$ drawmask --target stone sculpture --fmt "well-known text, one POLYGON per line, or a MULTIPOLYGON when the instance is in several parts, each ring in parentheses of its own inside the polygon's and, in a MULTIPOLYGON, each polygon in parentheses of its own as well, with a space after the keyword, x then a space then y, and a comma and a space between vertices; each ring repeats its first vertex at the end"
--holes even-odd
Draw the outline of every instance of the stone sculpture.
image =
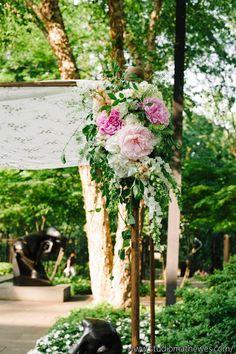
POLYGON ((63 255, 66 243, 66 239, 54 228, 50 228, 46 231, 41 231, 27 235, 15 241, 13 245, 13 249, 14 253, 13 258, 13 271, 14 275, 13 280, 13 285, 24 286, 50 286, 51 283, 46 273, 42 262, 42 258, 45 254, 50 255, 54 253, 58 253, 56 265, 57 267, 63 255))
POLYGON ((98 353, 109 354, 122 354, 122 346, 120 338, 118 334, 110 322, 104 320, 91 318, 87 318, 82 321, 82 324, 84 328, 84 332, 82 336, 76 344, 69 350, 68 354, 94 354, 98 353))

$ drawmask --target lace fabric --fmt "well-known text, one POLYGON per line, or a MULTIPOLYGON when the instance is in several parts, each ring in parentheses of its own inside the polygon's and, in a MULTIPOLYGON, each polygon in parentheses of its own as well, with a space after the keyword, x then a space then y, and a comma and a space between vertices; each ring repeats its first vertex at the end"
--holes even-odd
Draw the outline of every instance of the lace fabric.
POLYGON ((86 122, 86 118, 92 107, 92 100, 89 94, 90 90, 102 85, 102 81, 82 80, 77 80, 77 87, 0 87, 0 168, 12 168, 26 170, 32 170, 58 168, 76 166, 87 163, 85 157, 80 155, 79 151, 85 149, 86 145, 82 130, 86 122), (65 164, 62 160, 63 154, 65 157, 65 164))

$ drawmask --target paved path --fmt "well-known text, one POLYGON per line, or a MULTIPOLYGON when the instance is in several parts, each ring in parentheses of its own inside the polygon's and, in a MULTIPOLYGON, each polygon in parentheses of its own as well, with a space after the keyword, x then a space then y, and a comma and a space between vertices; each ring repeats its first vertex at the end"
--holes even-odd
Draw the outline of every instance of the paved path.
POLYGON ((47 329, 55 322, 57 318, 67 314, 71 310, 75 308, 83 308, 89 306, 92 301, 91 297, 81 296, 78 300, 61 303, 49 303, 22 301, 8 301, 0 300, 0 354, 25 354, 35 346, 36 340, 47 333, 47 329))

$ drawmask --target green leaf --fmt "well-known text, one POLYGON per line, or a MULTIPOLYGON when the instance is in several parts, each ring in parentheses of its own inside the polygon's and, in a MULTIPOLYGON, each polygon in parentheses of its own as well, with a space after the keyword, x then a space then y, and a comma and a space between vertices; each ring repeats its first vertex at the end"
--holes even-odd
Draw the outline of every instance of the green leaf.
POLYGON ((117 100, 116 96, 112 93, 108 93, 109 98, 114 99, 112 100, 117 100))
POLYGON ((131 231, 130 230, 126 230, 122 232, 122 236, 123 240, 130 240, 131 236, 131 231))
POLYGON ((110 111, 111 107, 108 105, 103 105, 105 106, 101 106, 99 110, 101 111, 105 111, 104 110, 108 112, 110 111))
POLYGON ((120 101, 116 99, 113 103, 112 106, 115 106, 119 104, 120 102, 120 101))
POLYGON ((127 223, 130 225, 134 225, 135 224, 135 220, 133 216, 134 215, 129 215, 128 218, 127 223))
POLYGON ((124 248, 126 248, 130 246, 130 241, 131 243, 130 239, 126 239, 128 240, 124 240, 123 245, 124 248))
POLYGON ((126 250, 122 249, 118 251, 118 255, 121 260, 124 260, 125 258, 125 251, 126 250))
POLYGON ((143 197, 144 190, 144 186, 143 186, 142 182, 138 181, 136 181, 132 188, 133 195, 136 200, 141 200, 143 197))
POLYGON ((97 130, 97 126, 95 124, 91 124, 86 126, 82 129, 83 134, 86 136, 86 140, 88 141, 92 138, 90 137, 95 137, 97 130))

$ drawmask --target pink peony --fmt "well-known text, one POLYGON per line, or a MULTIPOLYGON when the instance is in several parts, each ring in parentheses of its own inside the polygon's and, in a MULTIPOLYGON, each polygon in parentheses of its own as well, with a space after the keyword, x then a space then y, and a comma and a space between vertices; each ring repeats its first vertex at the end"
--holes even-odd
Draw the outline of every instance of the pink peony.
POLYGON ((112 109, 108 117, 107 115, 108 114, 104 111, 99 114, 97 118, 97 122, 96 122, 100 133, 104 135, 114 135, 122 126, 122 122, 120 112, 114 109, 112 109))
POLYGON ((138 125, 127 125, 121 129, 118 135, 119 137, 119 141, 120 151, 123 155, 132 160, 137 160, 148 155, 152 152, 154 147, 156 143, 156 139, 154 135, 150 131, 150 130, 145 127, 138 125))
POLYGON ((142 106, 145 112, 146 116, 151 123, 159 125, 163 125, 167 126, 169 123, 169 113, 163 101, 157 98, 153 97, 148 97, 146 98, 145 98, 142 104, 142 106))

